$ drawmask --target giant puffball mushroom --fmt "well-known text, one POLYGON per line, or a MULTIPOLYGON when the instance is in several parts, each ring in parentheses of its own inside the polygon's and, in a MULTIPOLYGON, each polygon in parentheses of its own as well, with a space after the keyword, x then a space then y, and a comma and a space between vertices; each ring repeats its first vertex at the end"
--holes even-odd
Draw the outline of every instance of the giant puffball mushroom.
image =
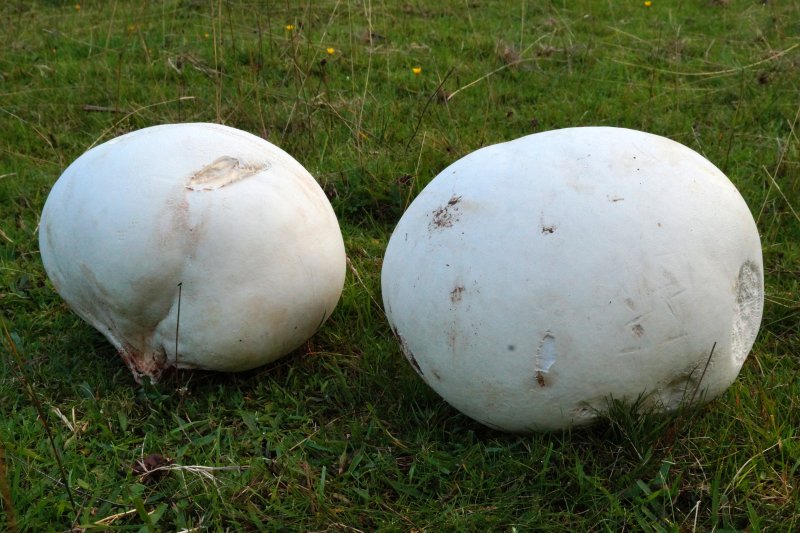
POLYGON ((290 155, 265 140, 245 132, 221 125, 193 123, 151 127, 123 135, 89 150, 72 163, 54 185, 43 210, 39 229, 42 262, 55 288, 75 312, 107 337, 139 380, 145 375, 156 382, 167 367, 230 371, 252 369, 287 354, 313 335, 337 304, 345 278, 345 251, 337 219, 325 194, 311 175, 290 155))
POLYGON ((607 410, 610 399, 633 402, 645 397, 653 408, 667 410, 717 397, 735 380, 755 340, 762 314, 764 293, 760 239, 752 215, 737 190, 721 171, 694 151, 670 139, 632 130, 606 127, 584 127, 546 132, 479 149, 444 169, 409 206, 390 238, 382 269, 382 290, 386 314, 407 359, 424 381, 455 408, 490 427, 516 432, 562 429, 590 423, 607 410))

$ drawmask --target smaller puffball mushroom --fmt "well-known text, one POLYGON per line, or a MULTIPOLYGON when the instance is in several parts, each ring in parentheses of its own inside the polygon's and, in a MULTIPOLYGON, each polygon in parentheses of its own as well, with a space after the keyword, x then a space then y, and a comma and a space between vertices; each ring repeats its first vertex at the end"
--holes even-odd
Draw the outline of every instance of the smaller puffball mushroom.
POLYGON ((50 191, 40 219, 40 247, 43 264, 55 288, 76 313, 106 336, 129 366, 138 382, 145 375, 155 382, 168 367, 239 371, 261 366, 297 348, 319 328, 338 303, 345 277, 345 252, 341 233, 330 203, 312 176, 292 156, 265 140, 237 129, 215 124, 194 123, 153 126, 123 135, 89 150, 69 166, 50 191))
POLYGON ((409 362, 426 383, 457 409, 489 426, 509 431, 554 430, 590 423, 606 410, 610 398, 634 403, 642 394, 657 408, 670 410, 691 401, 710 400, 724 391, 736 378, 758 333, 764 298, 762 256, 758 232, 750 211, 735 187, 714 165, 689 148, 663 137, 621 128, 589 127, 549 131, 477 150, 444 169, 414 200, 391 235, 382 268, 382 292, 387 317, 409 362))

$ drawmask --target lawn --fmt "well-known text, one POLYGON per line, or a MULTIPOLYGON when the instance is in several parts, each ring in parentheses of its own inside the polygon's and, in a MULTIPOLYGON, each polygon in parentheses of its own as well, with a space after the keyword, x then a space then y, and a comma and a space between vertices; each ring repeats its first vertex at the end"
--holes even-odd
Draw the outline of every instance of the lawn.
POLYGON ((800 528, 800 143, 800 4, 793 1, 711 0, 596 1, 392 0, 276 2, 197 0, 68 2, 11 0, 0 5, 0 314, 3 325, 0 352, 0 528, 12 531, 378 531, 788 531, 800 528), (483 146, 557 128, 586 125, 621 126, 663 135, 691 147, 717 165, 741 191, 757 223, 763 246, 767 301, 760 335, 736 382, 725 394, 701 408, 658 417, 640 405, 612 405, 606 420, 588 429, 517 436, 493 431, 458 413, 427 387, 404 358, 382 313, 380 263, 392 228, 415 195, 449 163, 483 146), (303 348, 271 365, 238 375, 177 371, 156 385, 137 385, 108 341, 72 313, 47 280, 38 253, 37 221, 49 189, 68 164, 90 147, 137 128, 172 122, 217 122, 257 134, 289 152, 319 180, 339 218, 350 262, 344 292, 335 313, 303 348), (167 467, 148 476, 138 462, 167 467))

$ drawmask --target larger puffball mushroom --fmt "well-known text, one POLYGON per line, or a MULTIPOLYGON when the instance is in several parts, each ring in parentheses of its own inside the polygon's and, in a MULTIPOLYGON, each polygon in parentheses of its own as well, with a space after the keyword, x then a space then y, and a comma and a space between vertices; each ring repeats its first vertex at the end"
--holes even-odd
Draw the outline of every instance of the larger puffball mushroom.
POLYGON ((167 367, 236 371, 254 368, 287 354, 312 336, 338 303, 345 277, 345 252, 338 221, 327 198, 312 176, 290 155, 265 140, 236 129, 220 125, 199 123, 156 126, 125 134, 87 151, 67 168, 51 190, 40 218, 40 244, 42 261, 55 288, 74 311, 108 338, 139 380, 144 375, 156 382, 167 367))
POLYGON ((545 132, 477 150, 444 169, 414 200, 392 234, 383 262, 382 289, 386 314, 408 360, 423 380, 454 407, 490 427, 519 432, 560 429, 590 423, 608 408, 610 398, 632 402, 645 396, 655 408, 671 410, 683 403, 707 401, 722 393, 736 378, 757 336, 763 308, 763 274, 760 241, 754 220, 740 194, 720 170, 691 149, 665 138, 623 128, 587 127, 545 132))

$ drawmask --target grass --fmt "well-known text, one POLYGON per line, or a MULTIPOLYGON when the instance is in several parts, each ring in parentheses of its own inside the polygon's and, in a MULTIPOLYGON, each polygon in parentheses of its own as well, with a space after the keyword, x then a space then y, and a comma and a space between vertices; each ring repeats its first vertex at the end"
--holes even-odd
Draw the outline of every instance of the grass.
POLYGON ((800 527, 800 365, 800 143, 798 136, 800 76, 800 4, 746 0, 625 2, 373 1, 280 2, 173 0, 142 2, 5 1, 0 8, 0 250, 0 313, 6 326, 0 371, 0 526, 10 530, 140 531, 359 530, 789 531, 800 527), (626 126, 670 137, 700 152, 728 174, 752 209, 763 239, 767 299, 762 332, 738 379, 726 394, 702 408, 659 418, 639 405, 612 404, 606 421, 586 430, 519 436, 490 431, 450 408, 418 379, 393 340, 380 306, 379 271, 387 237, 408 203, 444 166, 482 146, 540 131, 579 125, 626 126), (337 312, 304 348, 274 364, 243 374, 178 373, 156 386, 137 386, 107 341, 71 313, 47 281, 38 256, 37 220, 49 189, 66 166, 90 146, 137 128, 178 121, 216 121, 261 135, 291 153, 319 179, 339 216, 352 266, 337 312), (154 454, 163 458, 161 476, 142 478, 135 464, 154 454))

